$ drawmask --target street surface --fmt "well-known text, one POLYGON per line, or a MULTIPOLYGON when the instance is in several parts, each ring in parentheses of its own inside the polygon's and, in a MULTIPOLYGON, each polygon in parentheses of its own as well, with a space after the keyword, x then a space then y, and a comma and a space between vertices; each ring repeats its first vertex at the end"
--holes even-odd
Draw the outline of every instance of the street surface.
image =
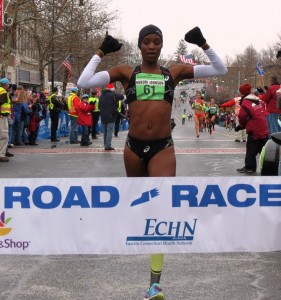
MULTIPOLYGON (((0 262, 0 300, 128 300, 142 300, 149 283, 149 256, 145 255, 124 256, 120 255, 94 255, 34 256, 22 256, 2 255, 0 262)), ((161 284, 167 300, 260 300, 264 299, 281 300, 281 251, 268 253, 223 253, 201 254, 174 254, 166 255, 161 284)), ((65 178, 100 177, 126 177, 123 162, 123 148, 127 132, 121 131, 118 138, 112 138, 115 151, 107 152, 103 151, 102 135, 89 147, 83 148, 78 145, 70 145, 67 137, 55 144, 48 141, 39 141, 39 147, 21 146, 9 150, 16 155, 9 162, 0 164, 0 178, 47 178, 65 178)), ((177 161, 177 176, 254 176, 236 173, 236 169, 244 166, 245 143, 235 143, 235 133, 217 125, 212 136, 206 132, 201 133, 200 138, 196 138, 193 120, 181 125, 181 111, 177 108, 172 112, 177 124, 173 132, 177 161)))

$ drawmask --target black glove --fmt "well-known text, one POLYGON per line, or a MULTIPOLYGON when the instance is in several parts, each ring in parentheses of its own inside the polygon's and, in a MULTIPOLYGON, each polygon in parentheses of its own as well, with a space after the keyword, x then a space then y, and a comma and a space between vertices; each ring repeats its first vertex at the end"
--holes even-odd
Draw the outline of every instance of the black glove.
POLYGON ((261 94, 264 94, 264 90, 260 87, 257 87, 257 91, 261 94))
POLYGON ((281 57, 281 48, 277 53, 276 58, 279 59, 277 58, 281 57))
POLYGON ((240 125, 239 125, 235 127, 235 132, 237 132, 243 129, 240 125))
POLYGON ((119 43, 119 41, 111 36, 112 35, 107 35, 102 43, 102 44, 99 48, 103 53, 105 55, 109 53, 110 53, 114 52, 119 51, 122 46, 122 43, 119 43))
POLYGON ((185 34, 185 41, 187 41, 189 43, 195 44, 201 47, 206 43, 206 39, 203 36, 201 31, 199 27, 195 27, 189 31, 185 34))

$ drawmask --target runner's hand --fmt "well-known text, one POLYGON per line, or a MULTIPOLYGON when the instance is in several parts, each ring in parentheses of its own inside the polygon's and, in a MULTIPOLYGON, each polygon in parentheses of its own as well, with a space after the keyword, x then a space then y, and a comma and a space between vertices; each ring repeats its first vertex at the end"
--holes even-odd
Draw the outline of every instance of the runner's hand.
POLYGON ((199 27, 195 27, 189 31, 185 34, 185 40, 186 42, 198 45, 200 47, 201 47, 206 43, 206 39, 204 38, 202 33, 199 27))
POLYGON ((99 51, 100 49, 104 55, 114 52, 119 51, 122 46, 122 43, 119 43, 119 41, 111 36, 112 35, 107 35, 102 43, 103 44, 99 47, 99 51))

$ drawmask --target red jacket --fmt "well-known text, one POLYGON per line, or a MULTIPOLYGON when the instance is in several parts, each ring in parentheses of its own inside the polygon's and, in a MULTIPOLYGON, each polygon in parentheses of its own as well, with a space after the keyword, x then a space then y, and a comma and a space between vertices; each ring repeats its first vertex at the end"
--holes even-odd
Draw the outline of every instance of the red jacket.
POLYGON ((268 124, 265 116, 265 112, 263 106, 260 102, 259 98, 254 95, 250 94, 243 99, 240 105, 241 105, 240 110, 238 115, 239 123, 241 127, 246 129, 247 134, 252 134, 254 140, 260 139, 267 138, 269 134, 268 124))
POLYGON ((78 124, 84 126, 92 126, 92 113, 90 113, 94 110, 95 106, 85 101, 83 101, 77 106, 78 118, 78 124))
POLYGON ((280 85, 278 85, 274 84, 276 85, 271 85, 266 92, 262 97, 262 99, 266 104, 266 111, 269 113, 281 114, 281 110, 277 108, 277 96, 276 92, 280 87, 280 85))
POLYGON ((30 119, 28 127, 29 131, 29 132, 33 132, 38 130, 39 126, 39 124, 41 120, 38 113, 36 112, 32 112, 30 116, 30 119))

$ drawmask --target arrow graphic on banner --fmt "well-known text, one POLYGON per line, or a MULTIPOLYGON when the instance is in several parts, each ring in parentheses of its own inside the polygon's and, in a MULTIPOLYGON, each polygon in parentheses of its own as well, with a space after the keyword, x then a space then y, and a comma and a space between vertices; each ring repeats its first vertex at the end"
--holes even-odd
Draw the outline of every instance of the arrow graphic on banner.
POLYGON ((141 197, 135 200, 131 203, 131 206, 135 206, 143 203, 151 201, 150 200, 150 198, 154 198, 158 196, 159 196, 159 190, 156 188, 153 189, 142 193, 141 197))

